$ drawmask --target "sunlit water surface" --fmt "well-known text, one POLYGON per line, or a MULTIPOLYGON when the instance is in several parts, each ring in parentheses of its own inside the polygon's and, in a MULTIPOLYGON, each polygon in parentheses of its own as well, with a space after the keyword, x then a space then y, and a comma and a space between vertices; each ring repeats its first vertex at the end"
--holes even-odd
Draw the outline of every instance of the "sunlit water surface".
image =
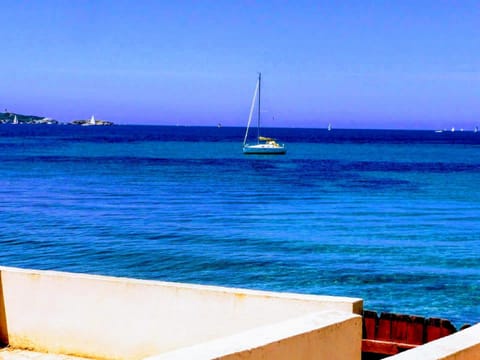
POLYGON ((280 291, 361 297, 367 309, 448 318, 457 325, 480 322, 480 135, 469 133, 447 133, 396 131, 272 129, 271 133, 287 143, 288 153, 284 156, 246 156, 242 154, 243 128, 125 126, 99 127, 3 125, 0 129, 0 265, 78 272, 280 291))

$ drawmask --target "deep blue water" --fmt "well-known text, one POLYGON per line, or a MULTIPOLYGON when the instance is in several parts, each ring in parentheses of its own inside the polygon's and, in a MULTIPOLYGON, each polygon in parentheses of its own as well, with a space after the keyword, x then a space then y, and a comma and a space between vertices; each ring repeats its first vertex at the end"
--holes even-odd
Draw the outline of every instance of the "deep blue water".
POLYGON ((480 322, 480 133, 460 132, 354 130, 272 129, 267 133, 287 143, 288 153, 284 156, 244 156, 241 150, 244 128, 133 126, 101 127, 2 125, 0 129, 0 265, 57 270, 280 291, 361 297, 367 309, 448 318, 458 325, 480 322))

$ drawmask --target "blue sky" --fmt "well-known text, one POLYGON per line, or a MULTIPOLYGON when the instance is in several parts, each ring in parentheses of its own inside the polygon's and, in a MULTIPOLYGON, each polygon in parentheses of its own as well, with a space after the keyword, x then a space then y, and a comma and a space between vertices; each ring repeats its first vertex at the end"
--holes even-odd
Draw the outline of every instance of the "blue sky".
POLYGON ((167 1, 45 0, 41 1, 3 0, 0 4, 2 19, 0 38, 2 48, 1 65, 0 108, 19 113, 47 116, 65 122, 94 116, 121 124, 164 124, 245 126, 258 72, 263 74, 262 107, 265 126, 298 127, 326 127, 329 122, 336 128, 396 128, 403 129, 472 128, 480 123, 480 1, 405 0, 313 1, 167 1))

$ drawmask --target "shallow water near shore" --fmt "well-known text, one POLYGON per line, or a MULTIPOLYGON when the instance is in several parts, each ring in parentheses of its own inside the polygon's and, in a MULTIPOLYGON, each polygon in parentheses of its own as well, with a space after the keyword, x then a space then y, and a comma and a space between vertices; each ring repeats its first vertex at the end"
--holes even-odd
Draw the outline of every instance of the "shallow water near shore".
POLYGON ((243 128, 132 126, 99 127, 2 125, 0 129, 0 232, 1 265, 77 272, 279 291, 361 297, 366 309, 448 318, 457 325, 480 322, 480 135, 472 132, 394 131, 295 129, 271 129, 271 134, 287 144, 288 153, 284 156, 246 156, 242 154, 243 128))

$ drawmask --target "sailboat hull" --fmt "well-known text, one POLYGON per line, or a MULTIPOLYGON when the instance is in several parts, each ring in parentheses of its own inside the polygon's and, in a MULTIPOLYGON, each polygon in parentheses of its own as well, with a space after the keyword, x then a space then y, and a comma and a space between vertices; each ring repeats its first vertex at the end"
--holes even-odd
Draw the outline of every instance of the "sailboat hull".
POLYGON ((273 146, 268 144, 258 144, 256 145, 245 145, 243 148, 243 153, 245 154, 272 155, 281 155, 286 154, 286 150, 284 146, 282 145, 273 146))

